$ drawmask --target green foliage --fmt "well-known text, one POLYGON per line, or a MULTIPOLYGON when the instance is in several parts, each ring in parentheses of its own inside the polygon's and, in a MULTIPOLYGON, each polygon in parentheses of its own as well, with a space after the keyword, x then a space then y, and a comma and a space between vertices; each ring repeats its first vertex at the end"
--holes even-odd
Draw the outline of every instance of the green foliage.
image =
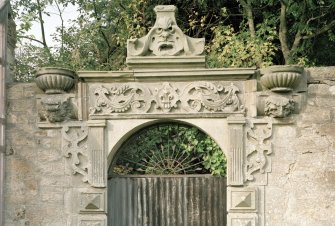
POLYGON ((335 10, 335 0, 308 0, 303 2, 291 0, 278 1, 272 0, 237 0, 233 1, 195 0, 174 1, 170 0, 115 0, 111 1, 101 0, 88 1, 78 0, 13 0, 11 3, 16 21, 20 21, 17 29, 20 48, 14 68, 17 80, 22 81, 27 81, 31 79, 35 69, 42 66, 59 65, 76 70, 122 70, 126 67, 125 63, 126 55, 126 40, 132 37, 143 37, 154 23, 155 19, 154 6, 164 4, 174 4, 178 7, 177 23, 186 34, 191 37, 205 37, 207 42, 208 66, 213 67, 248 67, 252 66, 263 67, 272 64, 295 63, 306 65, 334 65, 335 41, 335 21, 333 17, 335 10), (41 30, 45 30, 48 25, 44 23, 44 18, 50 16, 49 7, 58 8, 58 16, 62 20, 62 11, 70 5, 77 5, 79 14, 77 18, 70 22, 64 21, 68 25, 60 24, 53 35, 54 43, 47 43, 44 32, 41 37, 26 34, 31 30, 33 23, 38 23, 41 30), (286 30, 280 29, 281 20, 280 15, 281 3, 285 3, 286 7, 285 14, 286 30), (279 40, 279 34, 285 34, 286 39, 279 40))
POLYGON ((217 144, 207 135, 195 128, 182 125, 170 124, 164 124, 156 126, 150 127, 133 135, 119 150, 119 154, 114 161, 112 173, 123 174, 178 174, 201 173, 210 173, 219 176, 224 176, 226 173, 226 160, 224 154, 217 144))
POLYGON ((236 32, 233 27, 229 25, 227 26, 221 25, 213 29, 215 35, 212 41, 208 47, 208 62, 209 67, 254 67, 252 66, 263 67, 268 66, 272 64, 274 55, 275 55, 278 48, 276 46, 273 42, 277 35, 275 30, 269 26, 260 23, 256 32, 256 37, 252 37, 247 29, 243 28, 239 31, 236 32))

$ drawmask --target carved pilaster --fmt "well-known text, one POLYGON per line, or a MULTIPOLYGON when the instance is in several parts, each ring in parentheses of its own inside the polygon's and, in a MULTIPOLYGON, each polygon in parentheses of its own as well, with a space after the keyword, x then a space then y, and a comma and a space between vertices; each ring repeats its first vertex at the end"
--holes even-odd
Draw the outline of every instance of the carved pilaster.
POLYGON ((228 164, 228 170, 227 181, 228 185, 235 186, 242 186, 244 182, 244 176, 243 174, 244 168, 243 164, 244 160, 244 145, 243 138, 244 136, 243 127, 245 123, 245 118, 241 117, 232 117, 228 119, 229 131, 229 141, 228 164))
POLYGON ((267 173, 271 172, 271 160, 272 148, 270 139, 272 135, 272 121, 263 119, 264 120, 252 120, 248 121, 246 132, 246 143, 245 176, 245 180, 249 183, 260 185, 267 185, 267 173))
POLYGON ((104 128, 106 124, 105 120, 88 121, 89 130, 88 141, 88 149, 91 165, 91 169, 89 172, 89 178, 90 184, 94 187, 106 187, 107 181, 107 154, 105 149, 104 140, 104 128))
POLYGON ((87 142, 88 128, 84 125, 65 125, 62 129, 62 150, 65 157, 69 159, 69 162, 72 169, 73 174, 80 174, 83 176, 82 181, 84 182, 88 182, 88 170, 89 172, 87 153, 87 142))

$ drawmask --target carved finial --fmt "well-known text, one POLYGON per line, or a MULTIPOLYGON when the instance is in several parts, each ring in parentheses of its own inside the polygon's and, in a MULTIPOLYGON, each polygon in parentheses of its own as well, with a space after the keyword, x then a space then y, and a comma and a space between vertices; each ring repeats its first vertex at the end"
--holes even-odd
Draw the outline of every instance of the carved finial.
MULTIPOLYGON (((156 12, 157 19, 162 17, 168 17, 172 19, 174 23, 175 24, 176 24, 175 15, 176 10, 177 12, 177 8, 173 5, 159 5, 154 8, 155 14, 156 12)), ((157 20, 156 19, 156 21, 155 26, 157 22, 157 20)))
POLYGON ((127 44, 127 53, 128 57, 135 56, 193 56, 202 55, 204 51, 205 39, 203 38, 197 39, 189 37, 183 33, 176 23, 175 15, 176 7, 172 5, 160 5, 155 7, 156 17, 156 21, 153 27, 145 37, 132 39, 128 39, 127 44))

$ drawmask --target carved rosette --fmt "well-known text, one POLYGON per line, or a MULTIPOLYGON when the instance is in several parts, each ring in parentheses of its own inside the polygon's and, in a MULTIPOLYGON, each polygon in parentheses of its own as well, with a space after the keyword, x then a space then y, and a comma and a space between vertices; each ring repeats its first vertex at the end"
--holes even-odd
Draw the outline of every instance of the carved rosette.
POLYGON ((249 126, 246 131, 247 145, 246 152, 245 175, 245 181, 255 181, 255 174, 263 174, 267 173, 271 171, 271 161, 270 156, 272 153, 272 148, 270 139, 272 135, 272 125, 270 122, 266 123, 257 123, 249 122, 249 126))
POLYGON ((136 85, 137 86, 133 86, 128 84, 123 84, 119 87, 105 88, 103 85, 95 89, 94 93, 96 97, 95 106, 90 108, 90 115, 99 114, 122 113, 130 111, 140 112, 144 113, 148 111, 151 105, 151 94, 149 90, 136 85))
POLYGON ((183 92, 182 99, 182 104, 184 108, 188 111, 198 112, 203 111, 204 108, 211 112, 234 112, 243 109, 243 106, 241 105, 237 94, 239 91, 238 87, 231 83, 229 86, 225 87, 221 85, 215 85, 214 83, 206 82, 195 82, 186 86, 183 92))
POLYGON ((84 182, 88 182, 88 159, 87 146, 88 126, 75 127, 65 126, 62 129, 62 150, 65 157, 69 158, 71 167, 74 174, 80 174, 83 176, 82 181, 84 182))

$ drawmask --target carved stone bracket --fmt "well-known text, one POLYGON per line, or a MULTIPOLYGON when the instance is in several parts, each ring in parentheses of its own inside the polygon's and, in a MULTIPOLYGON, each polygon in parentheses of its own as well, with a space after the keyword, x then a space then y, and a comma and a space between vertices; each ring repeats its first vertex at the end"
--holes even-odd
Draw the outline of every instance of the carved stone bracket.
POLYGON ((77 118, 77 111, 78 111, 76 106, 74 103, 74 95, 70 94, 55 94, 51 95, 40 95, 37 100, 38 100, 37 107, 38 105, 38 111, 40 122, 44 122, 55 123, 67 121, 72 120, 76 120, 77 118))
POLYGON ((246 130, 246 148, 245 171, 245 180, 251 182, 263 185, 267 185, 267 173, 271 172, 271 160, 272 148, 270 139, 272 135, 272 125, 271 121, 266 122, 265 120, 257 122, 249 121, 248 126, 246 130))
POLYGON ((168 112, 179 113, 231 113, 238 112, 243 113, 244 107, 241 103, 237 95, 240 91, 238 87, 232 83, 229 85, 225 85, 219 82, 217 83, 202 81, 189 83, 174 83, 172 84, 167 82, 163 83, 153 84, 145 88, 137 83, 129 83, 111 87, 106 87, 101 85, 91 91, 91 101, 90 116, 96 115, 129 114, 164 114, 168 112))
POLYGON ((266 116, 270 116, 276 118, 282 118, 286 117, 290 115, 294 112, 295 106, 295 101, 292 99, 282 96, 269 96, 267 99, 266 97, 264 111, 266 116))
POLYGON ((69 159, 71 168, 72 168, 73 174, 80 174, 83 176, 82 181, 84 182, 88 182, 88 173, 89 169, 88 164, 87 141, 88 131, 88 127, 83 125, 79 127, 63 126, 62 131, 62 148, 64 156, 69 159))

